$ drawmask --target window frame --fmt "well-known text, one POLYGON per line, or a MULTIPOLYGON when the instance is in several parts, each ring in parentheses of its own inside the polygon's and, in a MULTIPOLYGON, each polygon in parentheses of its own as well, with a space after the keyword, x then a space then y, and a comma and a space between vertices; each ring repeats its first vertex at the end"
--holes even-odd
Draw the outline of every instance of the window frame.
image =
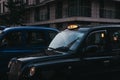
POLYGON ((28 30, 30 31, 26 31, 25 34, 25 42, 26 46, 37 47, 46 46, 47 45, 46 41, 47 43, 47 37, 46 39, 47 34, 46 34, 45 30, 28 30), (28 44, 27 40, 27 36, 26 35, 30 33, 37 33, 35 34, 43 33, 44 34, 43 38, 44 37, 45 44, 41 45, 39 44, 35 45, 31 44, 28 44))
MULTIPOLYGON (((18 44, 16 45, 10 45, 12 46, 8 45, 9 46, 5 45, 6 46, 3 45, 4 48, 11 48, 16 47, 14 48, 19 48, 23 46, 24 46, 24 36, 22 35, 24 35, 23 31, 19 30, 11 30, 13 31, 9 31, 3 35, 1 42, 1 44, 4 39, 5 38, 9 36, 12 36, 10 35, 16 33, 20 32, 21 34, 20 33, 21 39, 21 43, 19 43, 20 44, 19 46, 18 43, 15 44, 18 44)), ((13 41, 16 42, 18 41, 14 41, 14 39, 12 39, 12 43, 13 41)), ((17 33, 17 35, 18 35, 18 34, 17 33)))
POLYGON ((93 56, 92 57, 98 56, 102 56, 107 54, 105 53, 104 53, 107 49, 107 30, 96 30, 98 31, 93 31, 89 33, 85 40, 85 53, 82 54, 86 54, 84 55, 87 57, 93 56), (105 37, 104 41, 105 39, 105 45, 104 43, 105 47, 104 45, 105 48, 101 51, 95 52, 89 53, 91 52, 86 52, 86 49, 88 46, 86 42, 88 39, 88 37, 92 35, 93 34, 98 33, 102 33, 100 32, 104 32, 106 37, 105 37))

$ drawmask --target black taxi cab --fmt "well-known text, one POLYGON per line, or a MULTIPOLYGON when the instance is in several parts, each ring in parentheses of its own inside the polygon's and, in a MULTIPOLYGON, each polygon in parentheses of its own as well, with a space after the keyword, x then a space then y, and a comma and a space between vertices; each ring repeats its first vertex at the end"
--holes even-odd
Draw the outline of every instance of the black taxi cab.
POLYGON ((73 25, 69 25, 68 28, 61 32, 57 34, 50 44, 48 48, 45 52, 43 56, 39 56, 23 57, 15 59, 11 59, 9 66, 10 66, 10 70, 8 73, 9 80, 72 80, 76 79, 80 80, 82 75, 88 75, 104 73, 115 72, 119 72, 120 70, 120 25, 112 25, 92 26, 87 26, 73 25))
POLYGON ((28 55, 37 54, 35 53, 43 52, 48 46, 51 41, 59 31, 58 30, 54 28, 50 28, 42 26, 17 26, 15 27, 10 27, 0 28, 0 74, 2 74, 2 73, 7 71, 8 70, 7 65, 10 59, 14 57, 20 57, 20 56, 22 57, 28 55))

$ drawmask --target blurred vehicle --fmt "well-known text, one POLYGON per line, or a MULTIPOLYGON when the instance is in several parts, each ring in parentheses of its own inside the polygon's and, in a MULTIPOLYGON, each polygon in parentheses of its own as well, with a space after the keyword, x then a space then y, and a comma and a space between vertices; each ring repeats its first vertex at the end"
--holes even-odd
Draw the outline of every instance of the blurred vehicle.
POLYGON ((41 55, 36 53, 38 53, 43 52, 48 46, 51 41, 59 31, 57 29, 44 27, 40 26, 19 26, 17 27, 1 28, 0 31, 0 63, 1 67, 0 70, 1 74, 7 71, 8 70, 7 66, 10 59, 14 57, 22 57, 28 55, 36 55, 34 54, 41 55))
POLYGON ((49 49, 45 51, 46 56, 43 56, 23 57, 15 59, 11 59, 10 64, 11 64, 9 74, 9 80, 72 80, 76 79, 80 80, 82 75, 89 75, 96 74, 113 72, 118 71, 120 70, 120 25, 115 25, 95 26, 87 26, 74 25, 70 25, 67 29, 57 34, 50 44, 48 48, 49 49))
POLYGON ((0 30, 2 30, 8 27, 6 26, 0 26, 0 30))

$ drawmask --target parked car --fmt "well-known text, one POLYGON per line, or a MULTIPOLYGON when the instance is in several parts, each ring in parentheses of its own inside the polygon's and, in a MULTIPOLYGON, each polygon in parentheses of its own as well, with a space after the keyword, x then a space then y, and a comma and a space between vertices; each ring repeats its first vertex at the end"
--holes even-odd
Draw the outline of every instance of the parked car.
POLYGON ((11 65, 9 73, 9 80, 72 80, 76 79, 79 80, 82 78, 79 76, 96 74, 113 72, 117 71, 117 73, 120 69, 120 25, 114 25, 94 26, 87 26, 89 27, 84 26, 74 25, 69 25, 67 30, 62 31, 56 35, 57 36, 53 39, 48 48, 49 49, 45 51, 45 56, 24 57, 23 57, 12 60, 11 58, 10 65, 11 65))
POLYGON ((31 55, 41 52, 43 52, 45 48, 46 49, 51 41, 59 31, 58 30, 54 28, 50 28, 39 26, 20 26, 16 27, 2 28, 0 31, 0 66, 1 64, 0 70, 1 74, 7 71, 8 71, 8 70, 7 66, 10 59, 14 57, 22 57, 27 55, 31 55))

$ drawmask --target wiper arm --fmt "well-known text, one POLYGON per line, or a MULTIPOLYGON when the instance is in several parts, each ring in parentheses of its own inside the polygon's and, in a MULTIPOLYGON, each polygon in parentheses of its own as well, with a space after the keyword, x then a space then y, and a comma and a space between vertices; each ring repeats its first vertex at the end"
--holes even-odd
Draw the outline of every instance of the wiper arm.
POLYGON ((49 47, 48 49, 50 49, 52 51, 57 50, 64 51, 68 51, 70 49, 67 47, 61 46, 63 47, 53 48, 49 47))
POLYGON ((79 38, 78 38, 74 40, 67 45, 68 48, 74 44, 79 38))
POLYGON ((56 50, 64 51, 68 51, 70 46, 71 46, 80 38, 78 38, 76 39, 71 42, 66 46, 63 46, 56 48, 49 47, 47 48, 53 51, 56 50))
POLYGON ((64 51, 68 51, 70 49, 68 47, 62 46, 63 47, 59 47, 54 50, 57 50, 64 51))
POLYGON ((48 46, 48 50, 55 50, 55 48, 49 47, 48 46))

